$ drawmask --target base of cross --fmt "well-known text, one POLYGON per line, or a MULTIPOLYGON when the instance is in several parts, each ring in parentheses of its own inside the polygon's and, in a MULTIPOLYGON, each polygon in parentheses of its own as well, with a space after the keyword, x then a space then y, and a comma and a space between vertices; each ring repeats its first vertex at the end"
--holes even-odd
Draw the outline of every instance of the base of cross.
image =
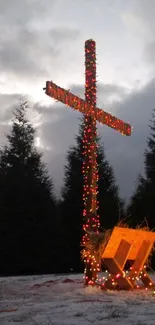
POLYGON ((146 290, 155 288, 155 284, 146 270, 147 269, 146 265, 153 249, 155 241, 155 233, 153 232, 140 229, 135 229, 119 227, 114 227, 107 243, 101 251, 101 259, 106 269, 106 277, 99 278, 97 268, 92 268, 90 259, 86 266, 85 283, 87 285, 99 285, 104 290, 110 289, 111 290, 127 290, 145 288, 146 290))
POLYGON ((97 280, 97 273, 96 269, 95 272, 92 268, 92 260, 90 259, 89 263, 86 263, 85 272, 85 284, 86 286, 91 285, 93 285, 94 286, 97 280))

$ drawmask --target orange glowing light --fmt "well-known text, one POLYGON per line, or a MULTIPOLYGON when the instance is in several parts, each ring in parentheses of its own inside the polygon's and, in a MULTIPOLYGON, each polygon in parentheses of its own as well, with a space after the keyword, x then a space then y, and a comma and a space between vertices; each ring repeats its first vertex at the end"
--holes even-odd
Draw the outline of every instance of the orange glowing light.
MULTIPOLYGON (((148 259, 153 246, 155 242, 155 233, 150 231, 145 231, 138 229, 123 228, 119 227, 114 227, 113 231, 107 245, 104 250, 102 257, 105 265, 110 273, 116 276, 118 289, 129 289, 137 287, 136 283, 140 275, 141 280, 146 288, 151 287, 155 285, 146 271, 146 266, 144 265, 148 259), (132 261, 133 264, 128 273, 128 276, 124 276, 124 268, 127 261, 132 261)), ((111 278, 106 283, 105 288, 111 288, 112 284, 111 278)))

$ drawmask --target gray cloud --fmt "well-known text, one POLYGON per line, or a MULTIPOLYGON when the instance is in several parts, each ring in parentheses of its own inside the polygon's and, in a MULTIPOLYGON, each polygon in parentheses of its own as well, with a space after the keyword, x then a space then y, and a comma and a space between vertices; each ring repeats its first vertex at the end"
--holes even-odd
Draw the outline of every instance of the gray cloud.
POLYGON ((0 112, 0 123, 8 123, 12 118, 12 113, 14 109, 18 104, 19 106, 19 101, 21 96, 18 94, 6 95, 8 94, 0 94, 0 103, 1 107, 0 112))
POLYGON ((14 24, 23 25, 30 23, 33 20, 37 20, 44 17, 44 16, 48 11, 52 11, 53 7, 55 3, 55 0, 51 0, 50 3, 48 1, 34 0, 27 0, 23 1, 13 0, 7 0, 3 1, 4 0, 0 1, 0 21, 1 21, 3 25, 7 23, 10 25, 14 24))
POLYGON ((155 4, 154 0, 137 0, 133 2, 134 4, 135 11, 144 21, 146 25, 151 30, 152 27, 155 28, 155 23, 154 19, 155 11, 155 4))
POLYGON ((55 8, 60 5, 60 1, 27 0, 23 1, 13 0, 7 0, 3 1, 0 1, 0 64, 1 76, 3 74, 13 78, 14 80, 27 81, 35 82, 37 77, 38 80, 46 78, 54 73, 55 77, 60 72, 61 68, 69 62, 68 66, 72 64, 72 48, 70 44, 78 40, 79 32, 76 28, 62 25, 61 26, 59 21, 57 24, 52 22, 52 19, 55 18, 55 8), (66 56, 66 47, 68 51, 66 56))
POLYGON ((155 65, 155 40, 148 42, 144 52, 146 60, 148 61, 148 63, 155 65))
POLYGON ((1 106, 0 113, 0 146, 3 146, 6 142, 6 133, 7 135, 10 131, 10 123, 13 117, 13 113, 15 106, 16 108, 18 104, 19 106, 20 95, 18 94, 9 95, 5 94, 4 95, 0 94, 0 108, 1 106))
POLYGON ((64 49, 70 41, 74 41, 78 36, 78 31, 73 29, 66 28, 62 29, 63 28, 52 29, 45 31, 30 30, 22 28, 19 29, 15 27, 11 30, 6 31, 5 38, 0 32, 0 68, 1 70, 21 78, 34 77, 34 78, 49 74, 51 71, 56 73, 56 65, 64 65, 65 58, 63 53, 65 53, 64 49))
POLYGON ((145 60, 147 64, 155 65, 155 18, 154 20, 155 14, 155 1, 153 0, 135 0, 131 2, 131 6, 128 10, 127 19, 129 23, 131 29, 134 30, 135 35, 137 35, 139 39, 143 40, 144 46, 144 52, 143 50, 144 60, 145 60))

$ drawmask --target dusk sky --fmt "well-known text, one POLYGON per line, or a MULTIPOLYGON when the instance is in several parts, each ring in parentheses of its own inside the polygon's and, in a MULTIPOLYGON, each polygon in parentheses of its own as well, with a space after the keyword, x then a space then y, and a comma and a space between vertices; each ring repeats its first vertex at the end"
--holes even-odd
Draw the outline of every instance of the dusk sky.
POLYGON ((155 0, 8 0, 0 0, 0 118, 0 146, 6 142, 6 135, 10 128, 13 108, 19 106, 19 100, 22 94, 28 100, 30 107, 28 114, 37 131, 36 136, 36 144, 44 154, 44 158, 55 185, 56 193, 59 194, 60 188, 63 183, 63 174, 67 151, 75 142, 74 138, 78 131, 81 114, 62 104, 55 102, 44 93, 43 89, 47 80, 52 80, 60 86, 67 89, 71 88, 71 92, 84 98, 84 41, 90 38, 96 40, 97 52, 97 77, 98 97, 97 106, 113 114, 131 124, 134 130, 131 137, 124 136, 104 125, 99 125, 98 130, 103 140, 106 157, 114 169, 117 182, 120 188, 121 197, 129 198, 134 188, 138 173, 143 173, 144 165, 144 151, 146 147, 149 130, 148 126, 155 104, 155 0))

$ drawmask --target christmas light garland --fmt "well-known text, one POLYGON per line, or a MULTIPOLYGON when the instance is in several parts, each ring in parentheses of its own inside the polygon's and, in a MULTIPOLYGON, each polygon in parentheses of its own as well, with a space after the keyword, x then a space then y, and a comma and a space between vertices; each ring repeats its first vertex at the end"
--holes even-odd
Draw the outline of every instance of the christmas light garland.
POLYGON ((99 108, 96 107, 95 110, 93 105, 76 96, 69 91, 68 91, 63 88, 58 86, 54 83, 51 81, 47 81, 46 84, 46 94, 56 100, 60 101, 66 105, 75 109, 82 113, 86 113, 90 116, 94 116, 99 123, 104 124, 116 130, 122 134, 123 135, 130 136, 131 134, 131 126, 127 123, 126 123, 112 115, 99 108))
MULTIPOLYGON (((145 274, 146 266, 145 264, 144 266, 140 271, 138 276, 136 271, 133 272, 133 270, 131 266, 130 269, 122 272, 124 273, 122 274, 118 273, 114 275, 111 275, 108 271, 108 270, 105 271, 106 275, 101 278, 98 275, 95 283, 95 284, 99 286, 103 289, 105 288, 106 282, 110 280, 111 282, 111 288, 115 289, 119 289, 119 283, 118 279, 125 278, 133 282, 134 283, 135 281, 134 289, 139 289, 142 287, 143 289, 143 286, 139 285, 141 284, 136 282, 139 281, 143 278, 141 277, 147 277, 147 276, 146 272, 145 274), (131 270, 134 274, 131 275, 131 270)), ((153 288, 153 284, 151 280, 146 288, 145 286, 145 290, 151 289, 153 288)))
MULTIPOLYGON (((100 226, 99 215, 97 214, 98 206, 97 198, 98 190, 98 177, 97 154, 97 147, 96 138, 97 134, 96 129, 96 118, 95 114, 92 116, 85 114, 84 128, 83 143, 83 155, 84 157, 82 170, 83 176, 84 185, 83 190, 83 199, 84 205, 83 216, 84 220, 83 227, 84 234, 82 240, 83 247, 89 239, 87 231, 98 232, 100 226)), ((94 40, 89 40, 85 42, 85 101, 94 107, 96 107, 96 46, 94 40)), ((95 251, 93 256, 87 248, 85 251, 85 257, 84 261, 86 266, 85 269, 85 283, 94 285, 97 278, 97 272, 101 271, 95 256, 95 251)))

